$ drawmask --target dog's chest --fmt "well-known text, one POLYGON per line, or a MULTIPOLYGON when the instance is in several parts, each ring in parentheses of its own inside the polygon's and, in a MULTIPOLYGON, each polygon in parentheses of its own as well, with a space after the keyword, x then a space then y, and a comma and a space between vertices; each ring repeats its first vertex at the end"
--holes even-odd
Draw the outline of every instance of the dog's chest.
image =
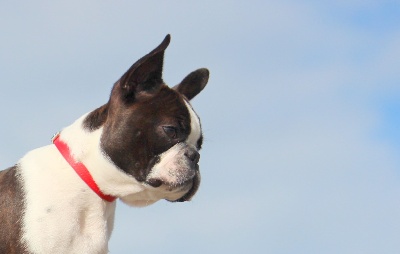
POLYGON ((22 159, 20 165, 21 175, 24 183, 25 201, 25 209, 23 219, 23 241, 32 253, 108 253, 107 244, 112 230, 115 207, 115 203, 107 203, 98 198, 69 167, 59 154, 55 150, 53 146, 49 146, 32 151, 22 159))

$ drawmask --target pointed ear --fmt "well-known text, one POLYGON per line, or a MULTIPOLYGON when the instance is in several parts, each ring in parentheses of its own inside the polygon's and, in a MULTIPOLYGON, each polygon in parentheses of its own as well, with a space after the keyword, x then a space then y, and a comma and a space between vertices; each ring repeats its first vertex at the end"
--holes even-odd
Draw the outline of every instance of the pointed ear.
POLYGON ((130 67, 128 71, 123 75, 117 83, 119 83, 120 87, 123 91, 124 97, 134 99, 134 95, 140 92, 150 92, 158 87, 163 83, 162 75, 164 52, 168 46, 170 42, 170 35, 168 34, 159 46, 149 53, 140 59, 130 67))
POLYGON ((209 77, 209 73, 208 69, 202 68, 191 73, 183 79, 183 81, 179 84, 172 88, 182 94, 189 100, 193 99, 196 95, 200 93, 206 85, 208 81, 209 77))

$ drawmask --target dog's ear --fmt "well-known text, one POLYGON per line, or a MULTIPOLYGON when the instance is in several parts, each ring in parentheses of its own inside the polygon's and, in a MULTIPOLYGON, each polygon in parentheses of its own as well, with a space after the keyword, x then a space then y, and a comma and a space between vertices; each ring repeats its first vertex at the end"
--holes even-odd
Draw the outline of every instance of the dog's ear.
POLYGON ((159 46, 133 64, 129 69, 120 79, 117 83, 120 87, 122 89, 122 93, 124 97, 130 100, 134 100, 135 96, 136 95, 141 92, 151 92, 156 90, 163 84, 162 75, 163 65, 164 51, 168 46, 170 42, 170 35, 168 34, 159 46))
POLYGON ((180 84, 176 85, 173 89, 184 95, 188 100, 192 99, 203 90, 207 83, 209 78, 209 73, 208 69, 202 68, 191 73, 184 78, 180 84))

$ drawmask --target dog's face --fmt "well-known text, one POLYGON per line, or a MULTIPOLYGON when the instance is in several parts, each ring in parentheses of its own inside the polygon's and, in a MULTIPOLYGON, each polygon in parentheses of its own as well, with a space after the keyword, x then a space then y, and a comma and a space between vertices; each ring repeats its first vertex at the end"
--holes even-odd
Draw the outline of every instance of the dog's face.
POLYGON ((112 90, 109 102, 89 115, 86 120, 86 128, 93 130, 101 126, 103 127, 103 133, 101 139, 101 147, 104 153, 118 168, 131 175, 138 181, 162 194, 162 198, 172 201, 187 201, 196 193, 200 182, 200 175, 198 163, 200 157, 199 153, 203 139, 200 121, 189 102, 194 97, 204 88, 207 83, 209 74, 207 69, 200 69, 191 73, 179 84, 173 88, 166 86, 162 79, 162 68, 164 51, 168 45, 170 39, 168 35, 157 48, 139 60, 117 81, 112 90))

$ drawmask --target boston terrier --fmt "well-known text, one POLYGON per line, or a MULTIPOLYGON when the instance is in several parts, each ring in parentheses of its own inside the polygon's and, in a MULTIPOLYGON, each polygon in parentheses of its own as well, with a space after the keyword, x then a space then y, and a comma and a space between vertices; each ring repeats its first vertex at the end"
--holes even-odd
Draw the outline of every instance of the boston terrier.
POLYGON ((163 199, 173 202, 189 201, 195 194, 200 184, 199 159, 203 138, 200 121, 189 101, 202 91, 208 82, 209 70, 202 68, 187 75, 180 84, 170 88, 163 82, 162 73, 164 53, 171 39, 168 34, 160 45, 132 65, 113 86, 109 100, 106 104, 83 116, 57 134, 50 145, 30 151, 14 166, 0 172, 0 253, 75 254, 108 253, 108 243, 113 227, 117 199, 131 206, 146 206, 163 199))

